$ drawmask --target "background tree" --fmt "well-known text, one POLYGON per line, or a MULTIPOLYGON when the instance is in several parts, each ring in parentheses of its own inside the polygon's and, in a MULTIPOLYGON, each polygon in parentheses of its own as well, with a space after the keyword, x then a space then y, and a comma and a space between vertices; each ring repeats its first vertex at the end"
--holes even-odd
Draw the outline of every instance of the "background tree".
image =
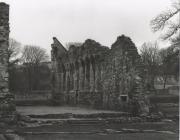
POLYGON ((45 49, 42 48, 38 46, 25 45, 22 52, 22 56, 21 59, 24 64, 33 64, 38 65, 42 62, 43 62, 47 61, 49 57, 48 56, 45 49))
POLYGON ((147 78, 149 82, 149 86, 153 88, 154 88, 154 81, 158 73, 158 68, 160 63, 159 50, 158 44, 157 42, 151 43, 153 42, 147 42, 149 43, 144 43, 141 48, 140 51, 141 58, 146 70, 147 70, 147 78))
POLYGON ((180 2, 177 0, 177 2, 173 2, 171 8, 170 8, 165 11, 164 11, 161 13, 156 17, 152 20, 151 19, 151 24, 150 22, 153 32, 161 31, 163 30, 164 32, 162 36, 160 37, 164 40, 169 40, 173 43, 177 43, 178 41, 180 44, 180 24, 179 20, 180 8, 180 2))
POLYGON ((168 58, 168 50, 166 47, 164 50, 164 48, 160 50, 159 53, 161 64, 160 63, 159 75, 163 82, 163 87, 165 90, 166 84, 166 83, 171 72, 170 73, 170 69, 169 65, 170 67, 170 62, 168 58))
POLYGON ((13 64, 18 62, 19 60, 20 55, 21 51, 21 43, 12 38, 10 38, 9 41, 8 54, 9 60, 9 64, 13 64))
POLYGON ((161 57, 162 62, 161 67, 161 71, 160 76, 161 74, 164 84, 164 88, 165 88, 168 76, 169 75, 174 75, 176 80, 177 78, 178 80, 179 72, 179 60, 180 42, 180 24, 179 20, 180 12, 180 1, 178 0, 176 0, 176 1, 172 3, 171 7, 165 11, 162 12, 153 19, 151 20, 151 24, 150 22, 153 32, 163 31, 162 32, 161 39, 170 41, 171 46, 166 49, 161 50, 159 54, 161 57))
POLYGON ((22 60, 23 65, 25 65, 27 75, 28 83, 28 89, 29 91, 34 90, 38 90, 39 83, 40 79, 39 75, 40 71, 40 66, 42 62, 45 62, 49 60, 48 58, 49 58, 46 52, 46 50, 37 46, 33 46, 27 45, 25 46, 24 47, 22 53, 21 62, 22 60))
POLYGON ((166 87, 166 83, 169 76, 174 76, 175 79, 178 80, 179 72, 179 60, 178 60, 179 58, 178 53, 179 53, 178 51, 174 51, 174 49, 171 45, 170 47, 163 49, 160 50, 159 55, 161 59, 161 63, 160 72, 161 70, 160 74, 163 80, 164 89, 166 87))
POLYGON ((9 68, 8 66, 9 76, 9 87, 11 92, 15 87, 15 84, 17 80, 14 75, 15 75, 16 69, 16 65, 19 61, 19 59, 21 52, 21 43, 20 43, 14 39, 12 38, 9 39, 8 55, 8 62, 9 68))

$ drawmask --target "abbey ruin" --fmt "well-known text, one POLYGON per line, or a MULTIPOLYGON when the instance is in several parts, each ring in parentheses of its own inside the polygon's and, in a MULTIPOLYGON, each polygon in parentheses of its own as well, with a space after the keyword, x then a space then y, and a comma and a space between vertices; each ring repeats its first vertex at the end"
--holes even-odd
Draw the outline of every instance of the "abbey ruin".
MULTIPOLYGON (((131 99, 136 99, 139 103, 142 109, 148 110, 147 103, 145 102, 146 82, 143 77, 146 76, 145 72, 142 68, 141 60, 136 47, 130 38, 124 35, 120 35, 117 39, 112 45, 111 48, 102 45, 94 40, 88 39, 82 44, 78 46, 76 45, 71 45, 68 50, 60 43, 56 37, 53 38, 53 41, 51 54, 52 76, 52 96, 54 101, 59 104, 81 105, 85 105, 92 106, 97 108, 105 107, 103 108, 118 109, 127 105, 131 99)), ((0 3, 0 65, 0 114, 11 114, 15 110, 15 106, 13 102, 13 95, 9 92, 8 83, 8 56, 9 34, 9 6, 4 3, 0 3)))
POLYGON ((53 39, 54 41, 52 45, 52 79, 53 93, 54 97, 59 103, 74 104, 86 104, 97 107, 104 106, 110 106, 112 109, 116 106, 120 106, 127 103, 129 99, 137 97, 140 99, 139 97, 143 98, 143 84, 144 82, 142 76, 143 70, 142 72, 141 66, 140 57, 134 43, 133 43, 129 37, 123 35, 118 37, 116 41, 112 44, 111 48, 105 47, 91 39, 87 39, 83 44, 79 46, 71 45, 68 50, 54 37, 53 39))

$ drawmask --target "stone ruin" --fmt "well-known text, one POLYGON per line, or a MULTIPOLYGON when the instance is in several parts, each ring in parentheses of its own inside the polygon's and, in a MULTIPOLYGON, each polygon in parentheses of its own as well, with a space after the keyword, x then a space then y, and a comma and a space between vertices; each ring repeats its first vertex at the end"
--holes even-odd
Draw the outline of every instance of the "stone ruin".
MULTIPOLYGON (((83 44, 79 46, 71 45, 68 51, 54 36, 53 41, 51 54, 52 58, 52 86, 53 100, 60 104, 83 104, 92 106, 97 107, 103 107, 110 106, 111 109, 113 109, 117 106, 123 106, 124 103, 128 103, 129 99, 135 98, 139 101, 144 112, 148 112, 148 108, 145 101, 144 96, 145 91, 143 91, 144 87, 141 74, 139 74, 141 70, 138 68, 140 64, 139 57, 137 49, 131 39, 123 35, 118 37, 116 41, 112 46, 111 49, 102 45, 95 41, 90 39, 86 40, 83 44), (117 74, 116 70, 117 68, 122 70, 121 73, 117 74), (110 87, 110 89, 106 90, 106 84, 108 81, 107 87, 110 87), (116 62, 120 62, 117 65, 116 62), (115 69, 111 68, 115 67, 115 69), (115 81, 120 80, 117 82, 115 81)), ((0 115, 11 115, 15 110, 14 100, 13 95, 9 92, 8 83, 8 56, 9 34, 9 5, 4 3, 0 3, 0 115)))
POLYGON ((141 111, 148 112, 148 107, 145 101, 144 90, 142 78, 143 72, 141 68, 140 56, 139 55, 137 49, 134 44, 129 37, 122 35, 117 38, 116 42, 112 45, 111 49, 102 45, 95 41, 88 38, 82 45, 78 46, 72 45, 67 50, 54 36, 53 41, 51 54, 52 58, 52 87, 53 97, 55 102, 61 104, 80 104, 87 105, 95 107, 102 107, 107 108, 114 109, 118 106, 119 107, 124 106, 124 104, 128 104, 129 100, 133 98, 137 99, 141 107, 141 111), (119 69, 123 70, 119 73, 115 72, 119 69), (108 85, 109 89, 106 89, 108 85))
POLYGON ((109 50, 107 47, 102 46, 96 42, 92 40, 86 40, 84 44, 83 45, 79 47, 75 46, 70 46, 69 50, 65 49, 61 43, 55 37, 53 38, 54 42, 52 45, 52 66, 53 72, 52 70, 53 95, 55 95, 55 99, 59 98, 59 103, 76 104, 87 104, 93 101, 93 102, 97 102, 101 103, 102 102, 100 85, 99 83, 101 78, 102 68, 101 64, 102 60, 102 55, 109 50))
POLYGON ((13 100, 14 100, 13 95, 9 92, 8 83, 8 55, 9 37, 9 5, 8 5, 4 3, 0 3, 0 118, 4 116, 4 114, 7 118, 7 115, 12 115, 13 111, 15 110, 15 106, 13 100))

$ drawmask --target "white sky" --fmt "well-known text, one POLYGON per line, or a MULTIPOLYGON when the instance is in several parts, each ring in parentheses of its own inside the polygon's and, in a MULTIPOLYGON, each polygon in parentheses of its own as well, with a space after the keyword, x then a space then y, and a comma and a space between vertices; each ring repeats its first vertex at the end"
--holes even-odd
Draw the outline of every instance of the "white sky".
POLYGON ((132 38, 135 43, 137 47, 141 46, 143 42, 152 41, 158 38, 158 35, 151 32, 149 23, 152 18, 162 11, 167 9, 171 4, 171 0, 0 0, 2 2, 7 2, 10 6, 10 25, 11 31, 10 36, 14 38, 23 44, 37 45, 46 48, 49 52, 51 48, 50 46, 52 42, 52 37, 55 36, 64 44, 67 42, 84 42, 85 39, 90 38, 95 40, 99 42, 103 45, 110 46, 116 39, 118 35, 124 34, 132 38))

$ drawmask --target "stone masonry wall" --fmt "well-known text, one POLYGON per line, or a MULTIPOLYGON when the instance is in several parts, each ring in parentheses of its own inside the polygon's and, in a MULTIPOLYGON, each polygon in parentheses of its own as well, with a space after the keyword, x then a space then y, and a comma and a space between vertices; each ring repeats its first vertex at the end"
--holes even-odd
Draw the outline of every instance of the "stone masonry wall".
MULTIPOLYGON (((142 79, 138 74, 142 72, 138 67, 141 65, 140 60, 141 60, 135 45, 129 37, 123 35, 118 37, 116 41, 112 45, 111 50, 107 47, 101 45, 97 42, 88 38, 81 46, 70 46, 68 50, 64 48, 60 42, 55 38, 52 46, 52 62, 53 88, 52 86, 54 96, 58 103, 75 104, 80 104, 87 105, 93 107, 102 107, 111 109, 124 110, 128 111, 129 103, 137 98, 137 102, 142 100, 138 97, 145 96, 141 94, 145 92, 141 90, 142 82, 138 82, 142 79)), ((143 98, 140 106, 143 106, 143 111, 139 110, 140 113, 149 112, 144 110, 144 100, 143 98)))
POLYGON ((87 40, 79 47, 74 46, 70 46, 69 50, 66 50, 56 38, 54 38, 54 41, 52 45, 52 65, 53 85, 52 90, 53 88, 53 94, 55 94, 55 99, 57 99, 59 103, 75 104, 79 104, 94 105, 99 106, 96 104, 102 104, 102 97, 101 99, 102 94, 101 89, 100 91, 98 82, 100 82, 101 70, 101 59, 104 53, 108 51, 109 49, 92 40, 87 40), (59 95, 59 100, 58 98, 59 95))
POLYGON ((9 36, 9 5, 8 5, 4 3, 0 3, 0 117, 6 114, 10 115, 15 109, 15 105, 14 107, 13 100, 14 100, 12 94, 10 94, 8 86, 8 54, 9 36))

